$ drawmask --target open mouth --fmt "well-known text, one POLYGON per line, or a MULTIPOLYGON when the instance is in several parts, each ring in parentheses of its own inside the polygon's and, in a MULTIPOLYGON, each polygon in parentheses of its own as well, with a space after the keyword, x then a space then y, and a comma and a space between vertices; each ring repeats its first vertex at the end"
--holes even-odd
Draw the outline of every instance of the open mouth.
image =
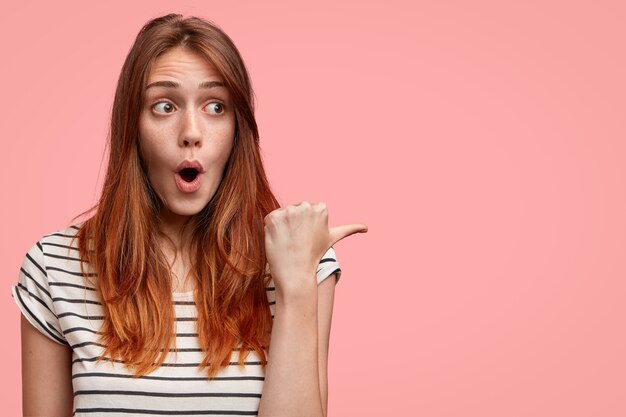
POLYGON ((180 169, 179 174, 184 181, 187 182, 191 182, 195 180, 198 175, 198 170, 195 168, 185 168, 181 170, 180 169))

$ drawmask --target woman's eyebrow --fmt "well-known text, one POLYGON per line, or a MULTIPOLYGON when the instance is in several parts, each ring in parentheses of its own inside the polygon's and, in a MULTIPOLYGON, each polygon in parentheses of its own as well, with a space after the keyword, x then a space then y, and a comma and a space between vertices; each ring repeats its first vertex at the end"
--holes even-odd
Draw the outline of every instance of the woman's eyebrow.
MULTIPOLYGON (((156 81, 151 83, 146 86, 146 90, 152 87, 178 88, 181 87, 179 83, 171 81, 156 81)), ((220 81, 204 81, 199 84, 197 88, 208 88, 223 87, 226 85, 220 81)))

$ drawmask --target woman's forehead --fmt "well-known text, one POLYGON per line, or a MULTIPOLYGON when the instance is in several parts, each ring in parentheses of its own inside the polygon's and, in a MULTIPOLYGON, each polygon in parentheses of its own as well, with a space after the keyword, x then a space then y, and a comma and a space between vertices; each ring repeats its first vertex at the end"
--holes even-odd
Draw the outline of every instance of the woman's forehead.
POLYGON ((160 55, 149 65, 146 77, 146 85, 161 78, 185 78, 206 79, 202 81, 223 81, 223 78, 215 66, 204 56, 197 52, 182 48, 177 47, 168 50, 160 55))

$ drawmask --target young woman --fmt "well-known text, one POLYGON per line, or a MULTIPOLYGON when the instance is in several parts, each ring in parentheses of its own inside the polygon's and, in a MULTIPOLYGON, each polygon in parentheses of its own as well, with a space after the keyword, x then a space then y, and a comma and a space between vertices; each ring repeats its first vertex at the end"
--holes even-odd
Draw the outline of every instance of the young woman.
POLYGON ((202 19, 171 14, 149 21, 139 33, 125 61, 117 87, 111 120, 108 168, 101 198, 87 220, 43 237, 28 251, 12 294, 22 312, 23 414, 45 416, 209 415, 325 416, 327 405, 327 359, 334 290, 340 271, 332 245, 346 236, 368 230, 362 223, 329 228, 325 204, 304 202, 281 208, 270 190, 261 161, 250 82, 243 61, 231 40, 218 28, 202 19))

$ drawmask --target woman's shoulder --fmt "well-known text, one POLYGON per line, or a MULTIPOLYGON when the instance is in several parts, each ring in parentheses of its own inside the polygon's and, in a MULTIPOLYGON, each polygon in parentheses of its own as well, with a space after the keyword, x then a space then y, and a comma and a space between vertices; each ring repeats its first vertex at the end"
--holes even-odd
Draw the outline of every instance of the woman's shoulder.
POLYGON ((51 256, 53 257, 61 252, 66 252, 71 251, 77 254, 78 250, 78 243, 76 235, 80 228, 81 223, 73 224, 46 234, 40 237, 36 242, 31 244, 26 251, 24 262, 29 261, 37 266, 42 272, 46 272, 44 265, 51 256))
POLYGON ((63 249, 78 250, 78 241, 76 237, 82 223, 76 223, 53 231, 43 235, 34 246, 39 246, 42 252, 46 253, 53 252, 58 252, 59 249, 63 249))
POLYGON ((89 264, 85 262, 81 262, 81 259, 77 234, 80 229, 81 223, 77 223, 53 231, 44 235, 28 250, 24 261, 27 265, 34 264, 43 274, 43 278, 50 282, 61 282, 69 280, 75 280, 87 273, 86 276, 93 275, 89 264))
POLYGON ((76 240, 74 238, 79 229, 79 225, 71 225, 47 234, 40 238, 26 253, 19 271, 17 282, 12 288, 12 295, 20 309, 30 323, 51 339, 62 344, 67 344, 60 319, 75 313, 74 309, 82 305, 74 302, 79 298, 70 292, 86 291, 87 287, 83 280, 76 240))
POLYGON ((74 238, 77 233, 82 225, 82 221, 81 223, 77 223, 69 225, 63 228, 57 229, 53 231, 43 235, 39 241, 50 240, 60 240, 56 238, 61 238, 70 239, 74 238))
POLYGON ((80 264, 76 261, 80 261, 78 240, 77 235, 82 223, 76 223, 53 231, 43 235, 28 251, 26 257, 31 257, 39 263, 46 274, 59 269, 65 271, 74 273, 80 271, 80 264))

